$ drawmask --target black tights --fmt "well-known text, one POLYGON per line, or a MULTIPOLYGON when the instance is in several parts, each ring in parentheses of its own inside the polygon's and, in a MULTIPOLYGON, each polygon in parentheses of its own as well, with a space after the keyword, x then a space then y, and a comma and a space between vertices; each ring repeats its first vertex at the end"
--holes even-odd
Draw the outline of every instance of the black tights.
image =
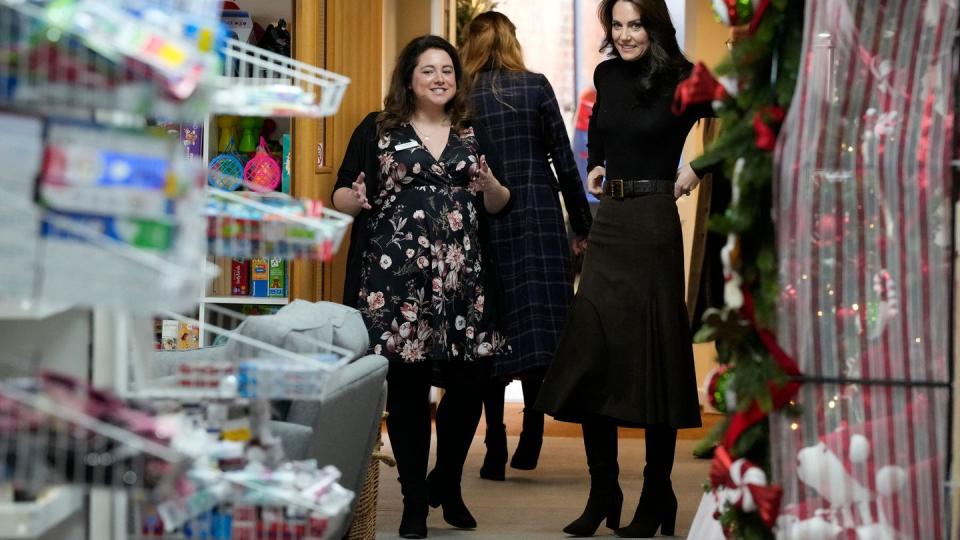
MULTIPOLYGON (((391 363, 388 370, 387 427, 398 470, 398 474, 405 499, 426 497, 426 476, 429 457, 431 430, 430 404, 429 399, 432 375, 430 362, 411 364, 391 363)), ((481 391, 472 387, 451 385, 445 392, 437 410, 437 470, 447 481, 459 483, 464 463, 481 415, 481 391)))

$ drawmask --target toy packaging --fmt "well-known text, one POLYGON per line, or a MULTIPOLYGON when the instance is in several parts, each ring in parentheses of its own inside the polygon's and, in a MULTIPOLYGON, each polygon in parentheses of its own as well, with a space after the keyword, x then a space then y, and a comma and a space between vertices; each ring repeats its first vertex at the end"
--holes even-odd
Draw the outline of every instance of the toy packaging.
POLYGON ((286 271, 284 259, 272 258, 269 261, 268 278, 269 282, 267 294, 268 297, 282 297, 286 296, 286 271))
POLYGON ((251 295, 257 297, 267 297, 269 285, 269 263, 268 259, 258 258, 251 261, 251 295))
POLYGON ((232 295, 246 296, 250 294, 250 261, 246 261, 238 259, 232 259, 231 264, 231 291, 232 295))
POLYGON ((175 320, 163 320, 161 324, 161 350, 177 350, 178 346, 178 342, 179 322, 175 320))

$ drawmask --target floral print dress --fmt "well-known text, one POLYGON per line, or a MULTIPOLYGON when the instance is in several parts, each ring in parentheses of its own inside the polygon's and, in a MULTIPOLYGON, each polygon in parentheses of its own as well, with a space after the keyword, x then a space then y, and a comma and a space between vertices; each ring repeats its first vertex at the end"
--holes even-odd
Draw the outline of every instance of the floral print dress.
POLYGON ((451 132, 440 159, 435 159, 422 143, 411 125, 405 124, 386 133, 378 140, 379 193, 369 194, 372 207, 367 229, 370 240, 363 256, 358 304, 368 328, 372 350, 394 362, 414 363, 429 360, 471 361, 497 355, 506 349, 505 339, 493 325, 494 317, 485 311, 485 291, 482 276, 486 262, 480 248, 478 212, 484 211, 479 193, 472 181, 479 159, 478 144, 472 128, 451 132))

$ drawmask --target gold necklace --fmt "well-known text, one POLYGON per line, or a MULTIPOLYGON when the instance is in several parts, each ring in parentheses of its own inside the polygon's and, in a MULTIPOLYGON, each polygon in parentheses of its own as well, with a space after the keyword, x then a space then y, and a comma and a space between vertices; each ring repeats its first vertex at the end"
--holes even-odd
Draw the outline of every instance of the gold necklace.
MULTIPOLYGON (((431 139, 431 135, 425 135, 421 130, 417 128, 416 124, 410 119, 409 123, 416 133, 422 140, 427 141, 431 139)), ((441 129, 448 127, 441 124, 441 129)))

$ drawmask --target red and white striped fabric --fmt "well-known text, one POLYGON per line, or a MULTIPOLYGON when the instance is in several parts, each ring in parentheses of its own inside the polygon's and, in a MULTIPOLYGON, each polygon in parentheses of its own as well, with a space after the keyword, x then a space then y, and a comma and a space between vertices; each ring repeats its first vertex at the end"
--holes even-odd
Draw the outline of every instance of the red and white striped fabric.
POLYGON ((952 198, 951 162, 954 78, 952 55, 958 17, 956 0, 807 0, 804 41, 797 90, 776 149, 775 212, 782 297, 778 317, 778 339, 809 378, 797 396, 804 413, 798 421, 779 414, 770 420, 775 478, 785 489, 778 538, 834 537, 941 539, 947 537, 946 453, 948 446, 952 198), (827 500, 830 511, 803 525, 801 509, 827 500), (863 508, 884 508, 884 512, 865 512, 869 519, 843 520, 830 516, 860 515, 863 508), (837 443, 837 437, 858 435, 856 444, 837 443), (816 476, 802 473, 825 462, 816 476))

